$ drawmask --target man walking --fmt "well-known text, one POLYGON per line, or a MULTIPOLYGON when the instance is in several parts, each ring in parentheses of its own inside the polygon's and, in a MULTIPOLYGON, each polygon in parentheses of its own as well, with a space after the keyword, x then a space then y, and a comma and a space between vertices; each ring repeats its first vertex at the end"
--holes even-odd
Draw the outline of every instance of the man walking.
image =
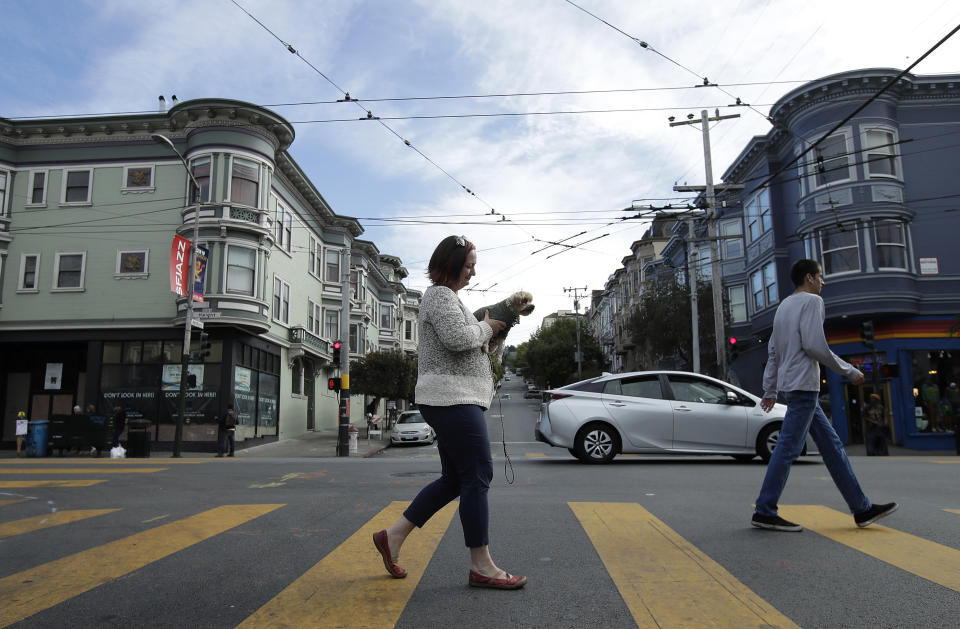
POLYGON ((768 359, 763 380, 764 397, 760 403, 766 413, 774 407, 778 391, 783 392, 787 407, 778 442, 769 462, 752 521, 753 527, 781 531, 802 531, 802 527, 778 516, 777 507, 793 462, 801 452, 808 432, 812 435, 835 484, 846 502, 858 527, 865 527, 898 509, 897 503, 872 504, 862 490, 834 428, 819 406, 820 376, 819 362, 847 377, 855 384, 863 383, 864 377, 861 372, 835 355, 828 347, 823 328, 825 313, 824 304, 820 295, 824 282, 820 265, 815 260, 803 259, 793 264, 790 275, 797 291, 782 301, 777 310, 768 347, 768 359))
POLYGON ((220 419, 219 424, 218 452, 216 457, 223 457, 229 445, 229 450, 228 457, 233 457, 235 449, 235 434, 238 417, 232 402, 227 404, 227 410, 220 419))

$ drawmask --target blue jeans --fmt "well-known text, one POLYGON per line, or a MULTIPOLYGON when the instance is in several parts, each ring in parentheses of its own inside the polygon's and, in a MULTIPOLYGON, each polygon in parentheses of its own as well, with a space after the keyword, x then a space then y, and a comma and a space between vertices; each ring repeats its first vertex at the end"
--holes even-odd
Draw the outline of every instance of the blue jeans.
POLYGON ((226 453, 229 445, 229 455, 233 456, 235 448, 235 428, 221 428, 218 443, 218 455, 222 455, 226 453))
POLYGON ((808 431, 817 445, 825 465, 852 513, 859 513, 867 510, 873 505, 863 492, 847 458, 841 442, 832 425, 821 409, 818 401, 819 393, 814 391, 784 391, 787 409, 778 441, 767 467, 762 487, 756 502, 756 513, 771 516, 777 515, 777 505, 787 480, 792 462, 801 454, 808 431))
POLYGON ((404 513, 406 519, 420 528, 438 511, 455 498, 460 497, 459 512, 466 546, 472 548, 488 545, 488 528, 489 516, 487 495, 493 472, 491 449, 483 409, 476 405, 459 405, 444 407, 420 405, 419 409, 427 424, 433 428, 437 436, 442 469, 441 477, 422 489, 404 513))

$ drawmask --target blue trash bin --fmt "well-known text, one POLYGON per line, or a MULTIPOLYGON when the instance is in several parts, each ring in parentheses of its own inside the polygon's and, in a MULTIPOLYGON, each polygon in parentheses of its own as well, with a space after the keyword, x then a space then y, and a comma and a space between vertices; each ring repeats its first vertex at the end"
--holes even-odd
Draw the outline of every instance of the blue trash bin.
POLYGON ((43 457, 47 456, 47 446, 49 438, 49 428, 50 422, 47 420, 34 420, 29 422, 29 432, 26 447, 26 453, 28 457, 43 457))

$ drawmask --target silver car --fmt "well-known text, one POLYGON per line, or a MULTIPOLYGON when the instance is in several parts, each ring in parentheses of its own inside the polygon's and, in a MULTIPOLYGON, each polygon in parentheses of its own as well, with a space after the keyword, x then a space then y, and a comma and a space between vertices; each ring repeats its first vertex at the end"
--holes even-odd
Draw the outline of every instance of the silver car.
POLYGON ((434 430, 427 424, 419 411, 409 411, 401 413, 392 430, 391 437, 391 444, 433 444, 436 440, 436 436, 434 430))
MULTIPOLYGON (((547 391, 535 432, 536 440, 567 449, 585 463, 609 463, 618 453, 675 454, 723 454, 746 462, 758 455, 767 462, 777 442, 786 406, 778 403, 768 414, 760 408, 760 398, 723 381, 695 373, 670 371, 609 374, 547 391)), ((803 454, 817 454, 816 447, 809 435, 803 454)))

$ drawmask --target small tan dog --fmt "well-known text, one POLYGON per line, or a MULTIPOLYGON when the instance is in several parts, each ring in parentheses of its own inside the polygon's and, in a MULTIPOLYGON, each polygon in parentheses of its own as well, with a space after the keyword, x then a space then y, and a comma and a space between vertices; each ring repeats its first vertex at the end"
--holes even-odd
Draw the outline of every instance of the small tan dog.
POLYGON ((501 364, 505 345, 505 340, 511 327, 518 323, 520 316, 529 316, 535 308, 532 295, 525 291, 517 291, 509 297, 495 304, 478 309, 473 313, 479 322, 484 319, 485 312, 489 312, 489 318, 505 322, 506 326, 502 331, 484 344, 482 348, 484 352, 490 354, 497 365, 501 364))

